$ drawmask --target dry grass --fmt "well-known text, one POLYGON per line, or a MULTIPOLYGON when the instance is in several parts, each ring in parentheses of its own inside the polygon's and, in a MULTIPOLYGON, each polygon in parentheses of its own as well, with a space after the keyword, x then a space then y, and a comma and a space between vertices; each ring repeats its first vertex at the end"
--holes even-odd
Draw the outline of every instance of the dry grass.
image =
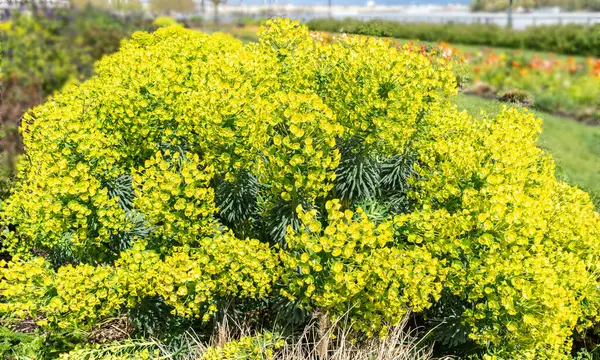
MULTIPOLYGON (((343 318, 331 324, 324 316, 316 316, 314 321, 301 332, 285 339, 276 336, 268 341, 258 341, 254 344, 261 344, 258 352, 253 352, 251 356, 242 354, 236 356, 234 360, 403 360, 433 360, 431 345, 425 343, 417 336, 416 331, 409 328, 407 316, 399 325, 390 328, 387 337, 356 341, 356 335, 347 319, 343 318), (269 348, 274 350, 271 356, 267 356, 269 348)), ((202 341, 198 335, 189 331, 178 344, 166 344, 156 340, 139 340, 127 339, 101 344, 77 350, 62 356, 62 360, 89 360, 134 359, 139 351, 147 351, 153 359, 176 360, 201 360, 204 354, 209 348, 220 347, 244 337, 260 334, 248 327, 232 322, 226 318, 215 329, 210 341, 202 341)), ((269 331, 275 335, 278 331, 269 331)), ((227 360, 234 359, 228 356, 227 360)))
MULTIPOLYGON (((408 328, 408 316, 398 325, 390 328, 388 335, 383 338, 375 338, 357 343, 350 325, 343 319, 332 324, 327 324, 328 329, 322 329, 324 321, 316 321, 305 328, 301 334, 287 339, 282 347, 276 350, 272 360, 426 360, 433 359, 431 346, 424 343, 417 337, 415 331, 408 328)), ((256 334, 251 331, 236 324, 231 325, 226 319, 217 328, 209 344, 201 342, 194 334, 189 333, 187 337, 188 353, 183 359, 188 360, 201 359, 208 346, 220 346, 244 336, 251 336, 256 334)))

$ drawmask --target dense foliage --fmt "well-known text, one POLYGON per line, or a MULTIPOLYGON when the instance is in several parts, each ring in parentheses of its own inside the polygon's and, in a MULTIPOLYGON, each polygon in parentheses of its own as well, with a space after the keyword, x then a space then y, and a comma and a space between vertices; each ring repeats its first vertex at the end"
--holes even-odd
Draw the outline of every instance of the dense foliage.
POLYGON ((308 22, 308 26, 313 30, 385 37, 393 37, 401 39, 410 39, 435 42, 444 41, 460 44, 467 44, 511 48, 520 48, 558 53, 600 57, 600 25, 588 25, 572 24, 535 26, 519 31, 513 31, 494 25, 472 24, 453 24, 405 23, 380 20, 362 21, 354 19, 335 20, 331 19, 315 19, 308 22))
POLYGON ((0 106, 0 127, 2 131, 0 138, 0 176, 0 198, 6 197, 14 154, 21 151, 21 144, 15 130, 24 112, 33 106, 40 104, 50 95, 68 83, 89 77, 93 69, 93 63, 104 55, 117 50, 121 40, 137 30, 151 28, 151 24, 138 17, 122 18, 87 7, 80 11, 56 10, 52 12, 34 12, 31 16, 15 13, 7 22, 0 24, 0 40, 2 44, 2 54, 0 68, 0 79, 2 86, 2 106, 0 106))
MULTIPOLYGON (((272 20, 260 31, 258 43, 245 45, 224 34, 208 35, 174 26, 158 29, 154 34, 136 33, 118 52, 99 61, 94 77, 83 83, 71 85, 25 116, 22 131, 28 159, 19 163, 16 188, 0 209, 4 245, 13 257, 0 271, 0 310, 6 321, 32 318, 45 334, 81 334, 116 316, 129 316, 139 335, 171 336, 183 323, 198 330, 233 306, 243 319, 255 317, 257 322, 308 321, 312 311, 334 318, 347 315, 359 342, 364 336, 383 335, 411 309, 434 332, 449 331, 448 323, 465 336, 453 346, 470 345, 471 351, 491 358, 566 359, 575 336, 580 336, 598 321, 600 219, 586 193, 555 180, 553 160, 536 146, 541 124, 532 114, 508 108, 496 117, 478 121, 459 111, 446 98, 456 92, 455 77, 446 60, 369 37, 341 37, 330 43, 310 35, 306 27, 287 20, 272 20), (165 333, 151 331, 167 326, 165 333)), ((211 354, 219 354, 255 340, 243 339, 211 354)))

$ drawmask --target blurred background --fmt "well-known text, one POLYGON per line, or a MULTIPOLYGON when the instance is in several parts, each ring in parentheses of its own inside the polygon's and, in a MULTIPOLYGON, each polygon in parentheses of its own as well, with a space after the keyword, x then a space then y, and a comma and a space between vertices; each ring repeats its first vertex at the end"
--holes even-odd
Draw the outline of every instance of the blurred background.
POLYGON ((350 17, 362 20, 381 19, 407 22, 456 23, 478 23, 502 25, 510 25, 516 29, 523 29, 529 26, 548 24, 563 24, 568 23, 591 24, 599 22, 600 0, 367 0, 174 0, 2 0, 0 6, 4 18, 8 17, 10 12, 31 5, 49 8, 61 8, 80 7, 91 5, 95 7, 120 11, 139 11, 147 14, 168 12, 180 19, 196 17, 219 16, 219 20, 230 21, 241 18, 258 18, 268 16, 283 16, 306 21, 317 18, 333 18, 340 19, 350 17))

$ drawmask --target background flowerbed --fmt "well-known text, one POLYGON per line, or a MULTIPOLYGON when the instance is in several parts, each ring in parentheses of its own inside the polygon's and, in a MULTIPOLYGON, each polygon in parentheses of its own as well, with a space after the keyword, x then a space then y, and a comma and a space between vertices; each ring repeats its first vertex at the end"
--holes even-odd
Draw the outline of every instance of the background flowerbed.
POLYGON ((507 48, 536 50, 573 55, 600 57, 600 25, 584 25, 574 24, 533 26, 521 31, 515 31, 507 30, 499 26, 479 24, 450 24, 406 23, 380 20, 362 21, 355 19, 336 20, 332 19, 315 19, 306 23, 311 30, 324 31, 335 33, 347 33, 363 35, 435 42, 443 41, 457 44, 476 45, 507 48))

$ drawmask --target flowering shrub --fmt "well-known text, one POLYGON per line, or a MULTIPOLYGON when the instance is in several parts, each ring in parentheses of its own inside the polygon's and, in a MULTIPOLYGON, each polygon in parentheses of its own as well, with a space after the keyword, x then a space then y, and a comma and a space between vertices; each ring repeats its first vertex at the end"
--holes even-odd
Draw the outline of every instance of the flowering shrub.
POLYGON ((141 342, 131 341, 126 342, 117 342, 106 344, 97 344, 83 348, 81 348, 65 353, 60 354, 59 359, 62 360, 146 360, 163 358, 166 355, 161 354, 160 344, 153 341, 145 341, 141 342))
POLYGON ((450 269, 447 289, 470 304, 462 315, 471 329, 471 338, 483 343, 496 344, 503 343, 509 354, 519 353, 523 358, 558 358, 569 350, 570 344, 566 340, 573 330, 584 328, 597 319, 598 299, 596 281, 587 277, 596 271, 598 251, 593 244, 600 234, 599 215, 595 212, 587 194, 554 180, 554 165, 535 145, 541 124, 533 116, 522 114, 513 109, 505 111, 496 118, 479 123, 447 118, 432 127, 431 136, 422 143, 413 194, 419 199, 419 211, 395 216, 395 224, 399 233, 408 243, 423 244, 436 256, 445 259, 450 269))
POLYGON ((382 329, 388 331, 382 325, 386 322, 399 323, 409 307, 418 312, 430 306, 432 301, 439 299, 446 272, 437 259, 420 247, 400 249, 388 245, 394 242, 394 230, 392 220, 375 224, 360 207, 356 212, 346 209, 343 213, 338 199, 326 203, 328 215, 326 228, 318 219, 316 210, 305 213, 302 209, 298 209, 302 225, 299 231, 290 230, 286 239, 293 253, 284 252, 281 257, 285 268, 299 268, 297 272, 285 274, 286 286, 283 294, 294 300, 298 295, 303 303, 342 317, 348 310, 355 327, 370 335, 382 329), (355 304, 352 308, 348 309, 348 304, 355 304))
MULTIPOLYGON (((452 300, 461 306, 442 314, 442 318, 456 315, 480 351, 487 349, 507 358, 566 359, 574 332, 583 331, 597 322, 600 219, 586 194, 554 179, 552 159, 535 146, 541 125, 530 113, 507 109, 494 118, 478 121, 459 111, 446 99, 456 92, 455 77, 446 58, 428 56, 407 46, 398 48, 387 41, 360 37, 345 37, 324 41, 294 21, 272 20, 260 31, 258 43, 246 45, 223 34, 207 35, 175 26, 158 29, 154 34, 136 33, 118 52, 100 61, 91 80, 70 86, 26 115, 22 131, 28 157, 19 163, 17 186, 0 211, 5 247, 14 257, 0 273, 1 313, 33 318, 47 332, 89 329, 118 313, 132 316, 152 298, 168 309, 158 323, 176 317, 204 323, 233 303, 245 318, 297 307, 323 312, 334 318, 348 313, 356 330, 367 335, 383 334, 411 309, 427 317, 429 309, 452 300)), ((212 356, 222 359, 224 349, 215 349, 212 356)))
POLYGON ((165 27, 178 24, 177 23, 177 22, 174 18, 166 16, 160 16, 155 19, 154 18, 153 24, 156 28, 165 27))
POLYGON ((0 109, 0 181, 1 184, 0 198, 4 199, 8 194, 12 182, 14 166, 13 159, 22 152, 22 144, 15 128, 20 124, 22 115, 30 108, 43 102, 49 96, 67 84, 87 78, 91 75, 94 62, 106 54, 114 52, 118 49, 121 39, 128 37, 133 31, 152 28, 150 23, 138 17, 124 19, 89 7, 82 11, 58 9, 45 11, 41 14, 35 11, 30 16, 14 13, 10 21, 0 23, 0 81, 2 85, 2 105, 0 109))
POLYGON ((2 272, 2 282, 0 286, 3 296, 13 300, 0 305, 1 312, 11 312, 20 317, 43 314, 44 318, 37 325, 62 328, 89 325, 115 314, 124 307, 134 308, 146 297, 159 296, 179 315, 193 317, 202 315, 205 322, 217 309, 216 305, 220 297, 236 296, 249 298, 265 296, 280 272, 276 256, 266 245, 256 241, 236 240, 232 234, 226 233, 199 241, 198 248, 174 248, 169 255, 161 258, 159 253, 146 249, 143 243, 138 243, 128 250, 124 251, 114 265, 94 266, 86 264, 62 266, 55 272, 41 256, 24 263, 14 258, 2 272))
POLYGON ((231 341, 220 347, 210 347, 201 357, 202 360, 270 360, 274 358, 274 349, 281 348, 284 344, 284 340, 277 335, 266 331, 265 333, 254 336, 245 336, 238 340, 231 341))

